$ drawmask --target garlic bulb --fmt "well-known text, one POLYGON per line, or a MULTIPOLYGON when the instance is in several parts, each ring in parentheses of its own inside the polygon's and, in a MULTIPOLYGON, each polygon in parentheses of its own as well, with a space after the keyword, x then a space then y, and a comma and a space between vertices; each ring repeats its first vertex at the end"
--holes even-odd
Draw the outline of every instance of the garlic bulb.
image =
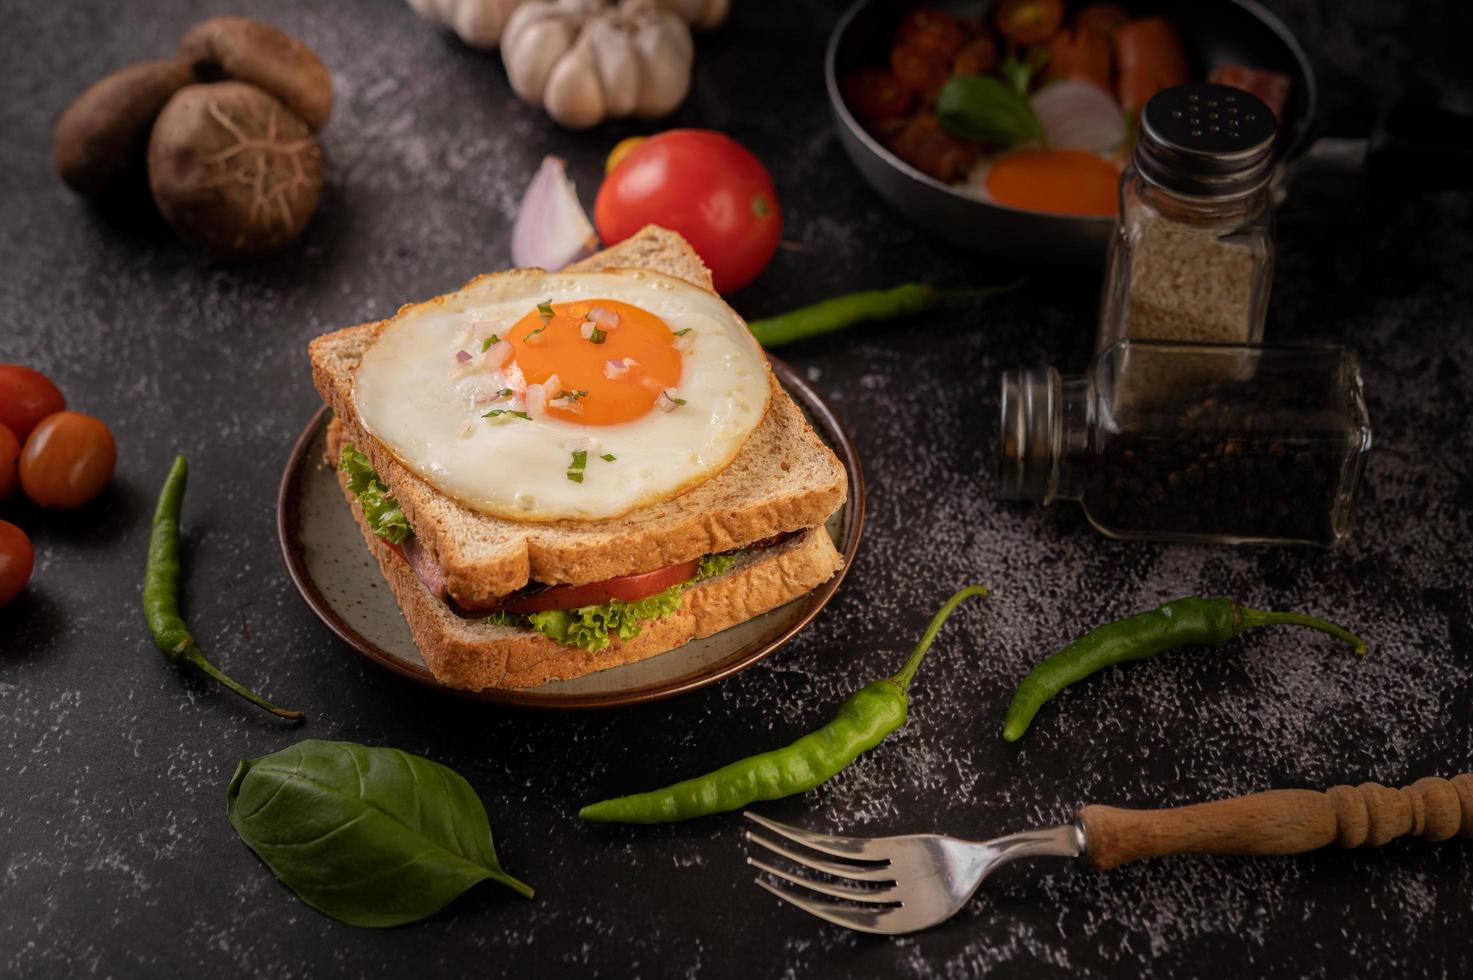
POLYGON ((721 25, 729 14, 730 0, 658 0, 660 6, 676 14, 693 27, 699 30, 711 30, 721 25))
POLYGON ((657 118, 677 108, 689 89, 693 44, 687 24, 652 0, 627 0, 614 7, 604 0, 527 0, 512 14, 502 34, 502 55, 513 90, 527 103, 544 108, 555 121, 572 129, 588 128, 607 118, 633 116, 657 118))
POLYGON ((407 0, 410 7, 424 19, 448 26, 469 46, 488 49, 496 47, 509 17, 524 0, 407 0))

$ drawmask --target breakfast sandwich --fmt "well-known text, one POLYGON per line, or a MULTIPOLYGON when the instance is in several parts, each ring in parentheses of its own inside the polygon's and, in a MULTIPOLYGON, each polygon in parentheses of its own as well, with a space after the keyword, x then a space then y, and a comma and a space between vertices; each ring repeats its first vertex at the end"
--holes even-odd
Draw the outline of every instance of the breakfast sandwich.
POLYGON ((742 622, 804 594, 837 574, 843 562, 823 524, 847 499, 846 472, 777 382, 744 321, 712 291, 710 273, 681 236, 653 227, 564 271, 518 270, 482 276, 453 293, 401 308, 391 319, 319 336, 309 347, 315 384, 336 415, 328 432, 329 460, 433 675, 445 685, 468 689, 528 687, 654 656, 742 622))

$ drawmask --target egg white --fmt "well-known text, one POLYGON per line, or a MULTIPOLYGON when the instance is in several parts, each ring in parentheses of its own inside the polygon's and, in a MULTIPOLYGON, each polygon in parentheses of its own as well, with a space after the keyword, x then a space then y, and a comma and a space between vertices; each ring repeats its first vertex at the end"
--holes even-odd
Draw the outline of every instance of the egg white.
POLYGON ((419 476, 468 507, 493 516, 527 522, 616 518, 638 507, 669 498, 714 476, 735 457, 769 409, 771 375, 765 356, 740 317, 716 296, 683 281, 642 270, 618 270, 595 273, 548 273, 530 270, 481 277, 457 292, 404 308, 383 326, 357 367, 353 397, 362 425, 419 476), (503 334, 539 303, 550 298, 555 303, 604 298, 633 304, 661 318, 673 332, 690 329, 681 339, 682 372, 676 395, 686 403, 667 413, 656 408, 638 419, 612 426, 590 426, 553 418, 482 417, 489 409, 523 410, 521 398, 496 399, 498 389, 519 387, 512 361, 499 370, 482 366, 481 342, 492 333, 503 334), (588 452, 581 484, 567 478, 575 449, 588 452), (458 350, 472 354, 471 364, 456 366, 458 350))

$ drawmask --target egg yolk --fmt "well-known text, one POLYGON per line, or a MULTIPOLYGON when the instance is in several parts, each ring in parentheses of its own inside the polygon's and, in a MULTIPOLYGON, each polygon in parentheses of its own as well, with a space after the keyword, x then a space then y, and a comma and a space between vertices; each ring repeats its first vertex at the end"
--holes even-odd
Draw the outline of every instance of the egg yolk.
POLYGON ((1115 215, 1119 172, 1112 162, 1088 152, 1077 150, 1024 150, 1001 156, 990 165, 985 181, 988 194, 998 203, 1027 210, 1084 215, 1115 215))
POLYGON ((546 391, 549 403, 561 392, 580 392, 572 406, 547 406, 549 416, 588 425, 607 426, 636 420, 652 410, 664 389, 678 387, 682 370, 682 354, 675 346, 675 335, 661 318, 636 306, 607 298, 552 304, 553 316, 548 320, 536 309, 521 318, 504 338, 514 347, 513 359, 528 384, 542 384, 556 374, 556 390, 546 391), (597 307, 618 317, 616 325, 593 324, 602 332, 602 342, 583 336, 583 324, 597 307))

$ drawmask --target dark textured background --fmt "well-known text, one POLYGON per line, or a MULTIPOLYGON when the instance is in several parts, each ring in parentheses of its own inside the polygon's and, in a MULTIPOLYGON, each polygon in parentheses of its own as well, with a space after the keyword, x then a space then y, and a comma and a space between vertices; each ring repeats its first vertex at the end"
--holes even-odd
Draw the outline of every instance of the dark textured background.
MULTIPOLYGON (((450 975, 764 976, 1185 975, 1467 976, 1473 968, 1473 845, 1412 843, 1289 859, 1165 859, 1101 875, 1046 861, 1003 873, 952 923, 891 942, 810 921, 751 885, 734 815, 658 829, 587 828, 574 817, 579 803, 693 773, 817 726, 854 687, 893 669, 937 602, 965 580, 996 590, 954 617, 918 681, 911 725, 825 788, 763 809, 781 819, 866 832, 936 829, 978 838, 1066 818, 1083 801, 1168 805, 1273 787, 1412 778, 1473 768, 1473 590, 1473 208, 1466 193, 1389 203, 1293 201, 1282 211, 1271 337, 1342 339, 1362 356, 1376 437, 1355 540, 1339 553, 1114 544, 1092 533, 1074 508, 1000 505, 989 494, 996 370, 1022 361, 1082 366, 1093 338, 1094 276, 1042 274, 1024 291, 973 309, 848 334, 785 353, 849 421, 872 491, 861 556, 832 606, 787 649, 719 687, 651 706, 596 714, 537 715, 473 705, 414 688, 357 657, 313 618, 285 576, 274 535, 274 490, 290 444, 315 409, 304 346, 318 332, 380 316, 508 263, 508 227, 523 185, 544 152, 566 154, 590 203, 604 152, 626 128, 568 135, 511 98, 497 56, 471 52, 416 18, 403 3, 85 2, 17 5, 0 37, 7 78, 0 114, 0 360, 33 364, 58 380, 74 406, 108 420, 121 448, 118 477, 103 499, 70 517, 3 508, 35 536, 39 564, 29 592, 0 616, 0 974, 21 976, 450 975), (297 250, 253 268, 225 268, 181 247, 154 219, 98 212, 67 193, 49 169, 49 126, 68 100, 104 71, 164 52, 193 21, 222 10, 250 12, 307 39, 337 75, 338 108, 323 135, 329 181, 323 206, 297 250), (224 817, 224 789, 235 764, 307 736, 351 739, 423 753, 462 772, 484 797, 507 868, 539 888, 533 903, 482 885, 425 923, 389 931, 350 930, 302 906, 236 838, 224 817), (1191 592, 1331 614, 1364 633, 1374 652, 1361 663, 1321 636, 1267 630, 1217 652, 1177 655, 1105 674, 1060 697, 1017 747, 997 737, 1007 694, 1028 665, 1092 625, 1191 592), (164 664, 145 636, 137 591, 151 499, 175 450, 187 451, 195 471, 186 507, 187 614, 216 662, 312 717, 295 730, 164 664)), ((903 224, 857 179, 835 141, 821 87, 821 52, 836 6, 747 1, 724 30, 699 42, 695 92, 672 122, 723 128, 756 149, 775 175, 792 245, 734 304, 757 316, 848 289, 921 277, 960 285, 995 278, 996 264, 962 255, 903 224)), ((1328 128, 1364 132, 1376 105, 1394 90, 1426 86, 1473 110, 1461 3, 1275 2, 1320 69, 1328 128)))

